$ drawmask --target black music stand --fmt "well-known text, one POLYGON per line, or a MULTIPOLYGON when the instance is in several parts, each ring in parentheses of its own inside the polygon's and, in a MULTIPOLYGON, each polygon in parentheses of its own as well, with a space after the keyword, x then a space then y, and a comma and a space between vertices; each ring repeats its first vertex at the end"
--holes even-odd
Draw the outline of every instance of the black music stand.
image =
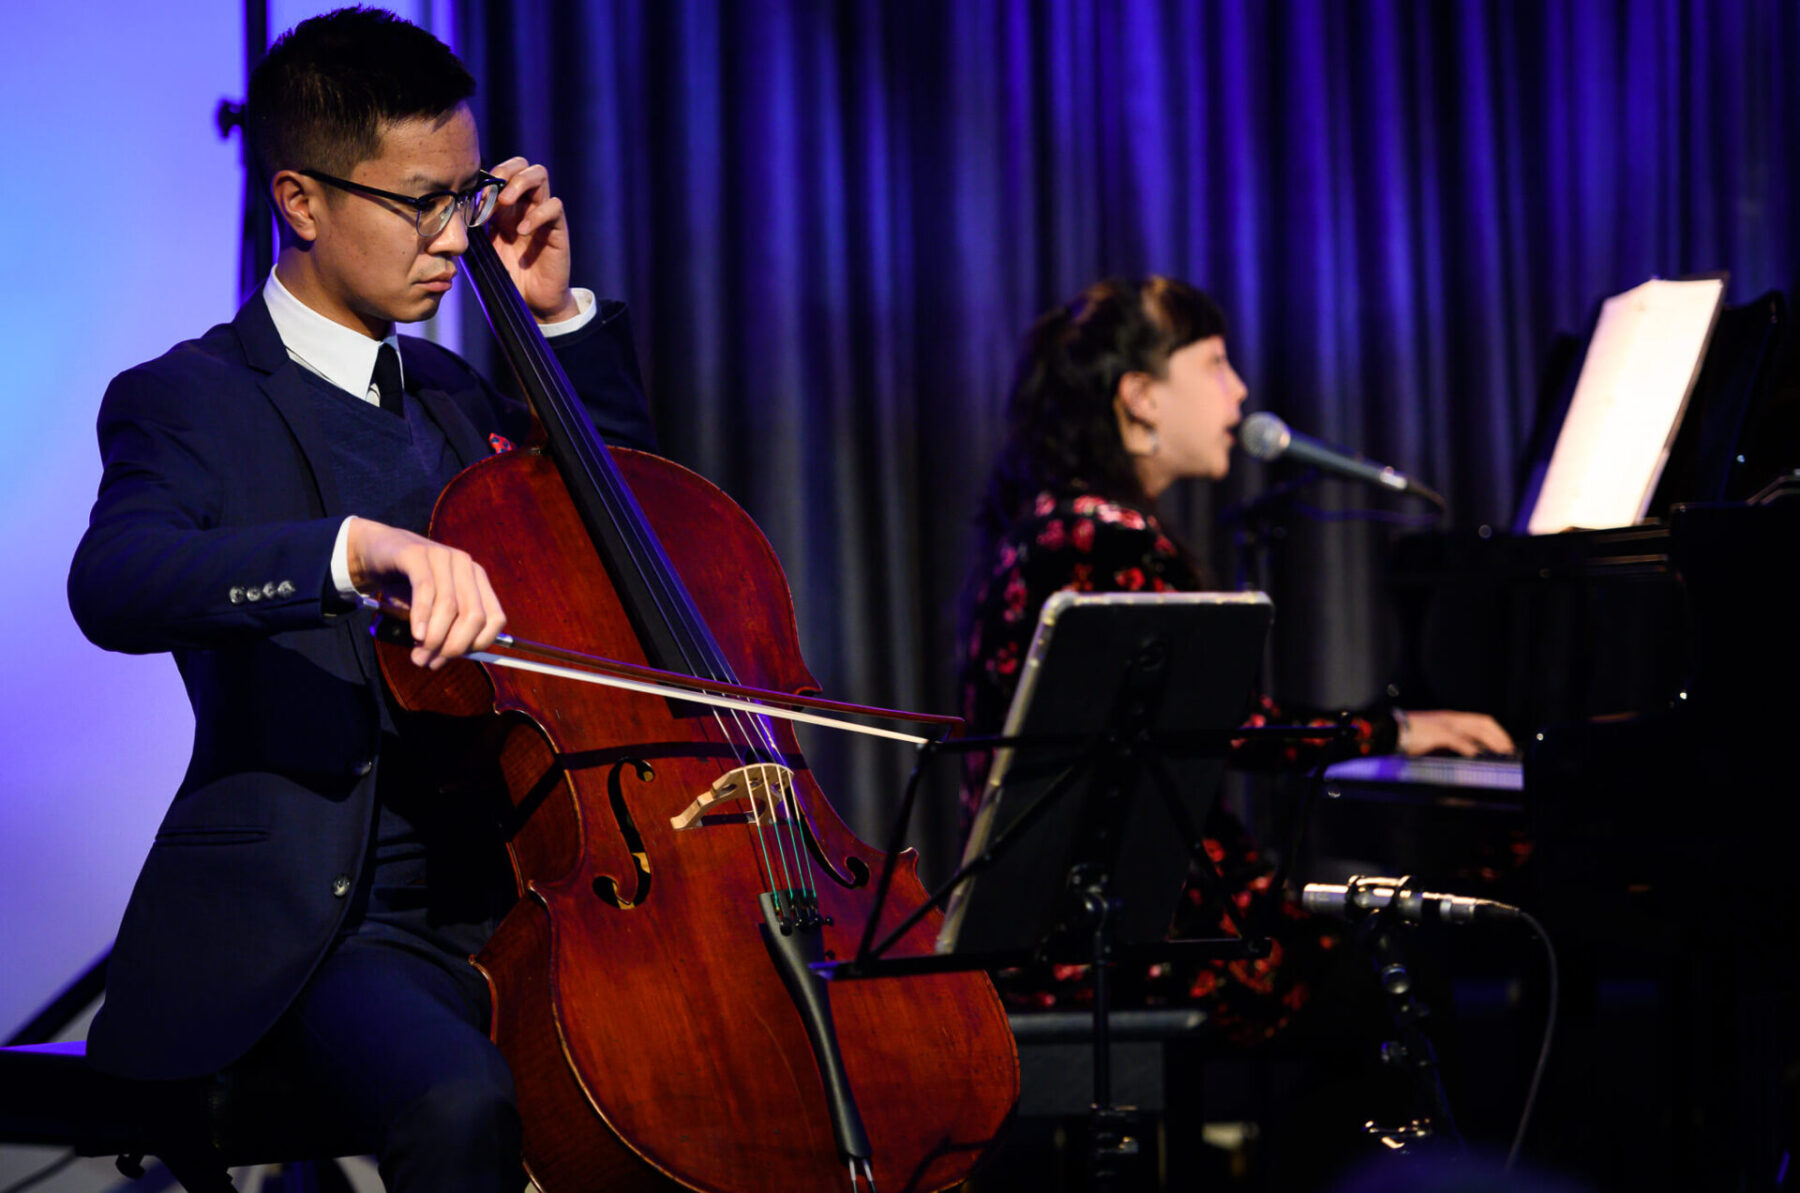
POLYGON ((875 900, 855 959, 813 966, 826 979, 852 979, 1002 967, 1048 961, 1089 962, 1094 976, 1094 1100, 1090 1114, 1090 1172, 1095 1190, 1112 1189, 1137 1150, 1126 1112, 1111 1104, 1108 968, 1114 962, 1265 955, 1269 943, 1238 918, 1200 833, 1233 740, 1254 735, 1317 739, 1350 735, 1350 729, 1241 729, 1273 609, 1262 593, 1057 595, 1046 602, 1002 736, 923 745, 892 833, 875 900), (995 750, 990 777, 962 864, 920 907, 877 942, 875 937, 925 765, 934 754, 995 750), (1185 880, 1191 871, 1237 935, 1184 941, 1164 940, 1185 880), (929 910, 949 899, 949 908, 933 956, 883 957, 929 910))

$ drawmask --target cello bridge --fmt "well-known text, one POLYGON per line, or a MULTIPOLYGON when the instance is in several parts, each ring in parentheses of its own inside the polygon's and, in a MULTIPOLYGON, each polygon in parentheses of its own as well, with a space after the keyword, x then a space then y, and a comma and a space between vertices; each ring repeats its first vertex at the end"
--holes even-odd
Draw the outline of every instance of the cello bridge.
POLYGON ((755 826, 781 823, 780 811, 793 796, 792 769, 773 763, 757 763, 739 767, 720 776, 707 792, 702 793, 686 809, 670 819, 672 827, 677 831, 699 826, 704 815, 723 804, 738 800, 749 800, 748 821, 755 826))

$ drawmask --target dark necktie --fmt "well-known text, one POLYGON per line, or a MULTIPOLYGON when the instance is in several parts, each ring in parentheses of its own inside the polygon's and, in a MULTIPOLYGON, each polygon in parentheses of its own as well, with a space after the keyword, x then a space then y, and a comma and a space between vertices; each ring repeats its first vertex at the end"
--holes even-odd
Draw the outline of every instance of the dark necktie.
POLYGON ((402 396, 401 371, 397 351, 391 344, 383 343, 379 350, 373 376, 374 381, 380 392, 380 405, 383 410, 396 415, 404 415, 402 396))

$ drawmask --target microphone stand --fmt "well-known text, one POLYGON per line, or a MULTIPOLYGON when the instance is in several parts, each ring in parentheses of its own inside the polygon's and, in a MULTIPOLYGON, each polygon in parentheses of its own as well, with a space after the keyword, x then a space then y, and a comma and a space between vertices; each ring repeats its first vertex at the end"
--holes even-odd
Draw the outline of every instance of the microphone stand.
POLYGON ((1321 474, 1315 469, 1310 469, 1297 477, 1268 489, 1256 497, 1233 503, 1220 512, 1217 523, 1231 534, 1235 564, 1232 587, 1241 591, 1270 591, 1269 549, 1277 543, 1285 542, 1295 496, 1318 479, 1321 474))
MULTIPOLYGON (((1218 525, 1229 532, 1233 549, 1234 569, 1231 586, 1238 591, 1273 592, 1270 559, 1271 547, 1286 541, 1296 494, 1319 478, 1318 470, 1308 470, 1300 476, 1268 489, 1256 497, 1233 503, 1219 512, 1218 525)), ((1263 690, 1269 690, 1275 679, 1275 642, 1273 633, 1264 639, 1261 669, 1263 690)))
MULTIPOLYGON (((1402 944, 1402 934, 1409 925, 1400 915, 1401 899, 1397 897, 1356 923, 1356 942, 1368 952, 1387 1000, 1397 1038, 1381 1044, 1382 1063, 1411 1073, 1419 1102, 1425 1109, 1425 1116, 1394 1127, 1368 1122, 1363 1130, 1390 1151, 1417 1153, 1435 1145, 1441 1137, 1451 1142, 1459 1155, 1467 1151, 1441 1079, 1436 1051, 1422 1025, 1431 1010, 1415 989, 1402 944)), ((1361 880, 1353 879, 1347 907, 1358 907, 1354 885, 1361 880)), ((1402 879, 1402 891, 1410 880, 1402 879)))

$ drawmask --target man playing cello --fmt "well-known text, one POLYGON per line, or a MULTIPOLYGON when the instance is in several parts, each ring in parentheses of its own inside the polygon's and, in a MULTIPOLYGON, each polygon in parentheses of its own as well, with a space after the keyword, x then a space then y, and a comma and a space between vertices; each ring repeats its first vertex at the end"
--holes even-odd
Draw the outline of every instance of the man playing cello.
POLYGON ((515 157, 484 172, 469 103, 474 80, 432 35, 378 10, 345 9, 303 23, 279 40, 250 80, 248 132, 282 235, 276 269, 231 321, 117 377, 98 416, 104 478, 69 577, 70 606, 86 635, 108 650, 174 653, 197 718, 193 757, 128 904, 109 969, 107 1001, 89 1033, 94 1065, 134 1079, 169 1080, 216 1072, 254 1053, 304 1071, 380 1146, 381 1172, 389 1190, 518 1190, 523 1180, 511 1073, 485 1032, 489 993, 468 961, 514 897, 502 844, 483 800, 427 785, 424 744, 385 697, 359 593, 409 599, 415 664, 430 668, 492 643, 506 620, 478 561, 422 537, 437 493, 458 470, 524 436, 529 416, 448 351, 394 329, 434 314, 471 236, 488 234, 608 442, 647 448, 653 439, 623 308, 571 287, 568 224, 543 167, 515 157))

